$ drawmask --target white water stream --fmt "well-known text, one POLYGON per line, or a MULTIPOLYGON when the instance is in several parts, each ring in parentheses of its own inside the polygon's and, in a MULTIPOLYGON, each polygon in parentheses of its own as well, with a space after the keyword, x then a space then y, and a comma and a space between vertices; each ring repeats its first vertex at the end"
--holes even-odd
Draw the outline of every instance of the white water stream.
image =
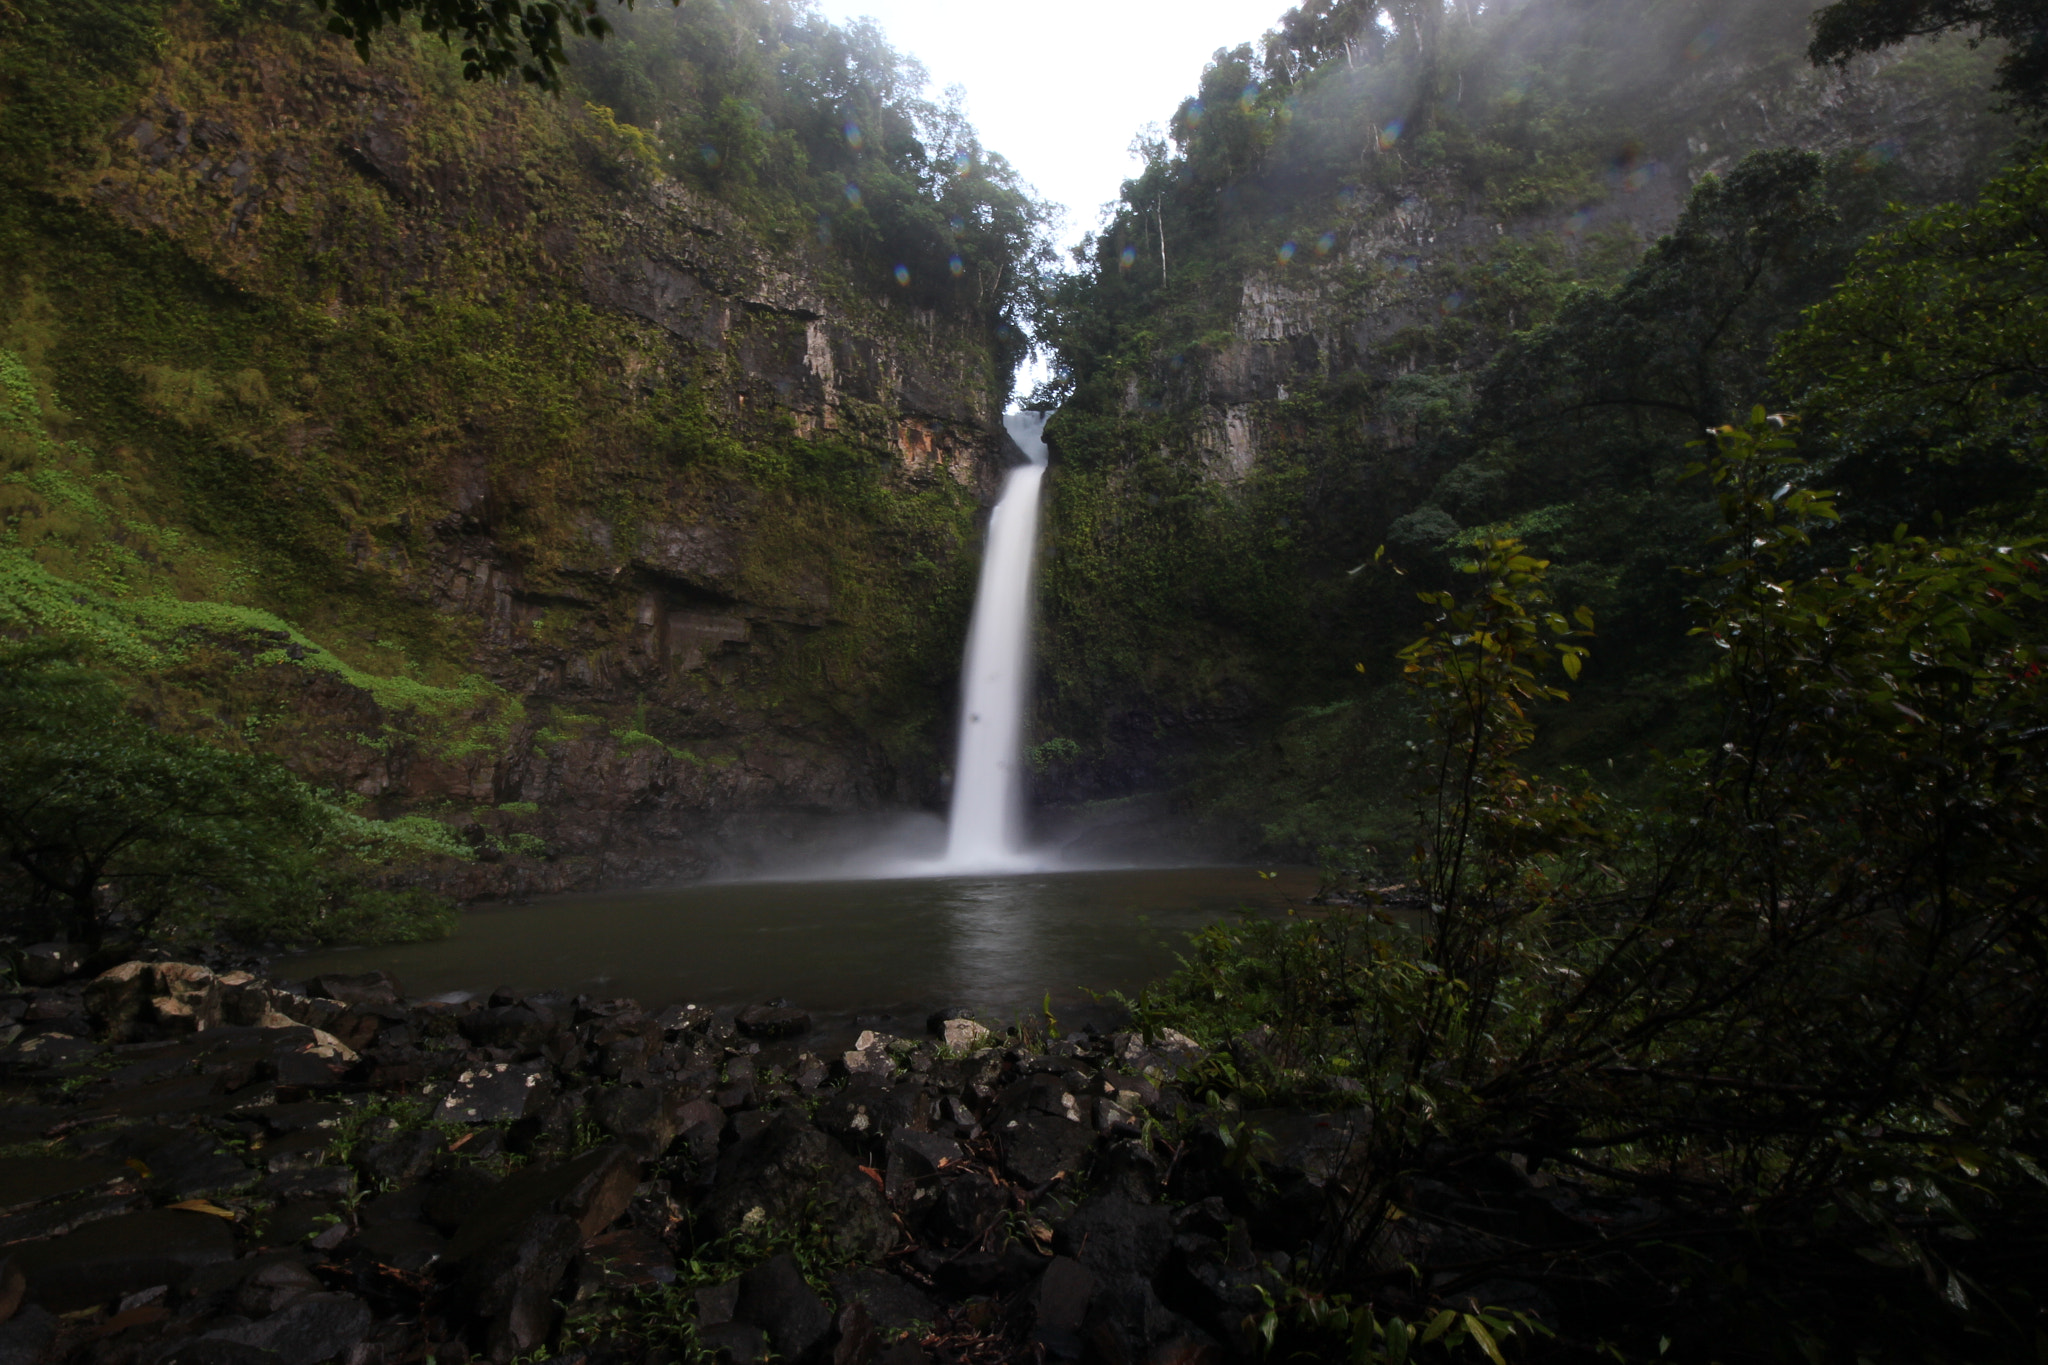
POLYGON ((1031 635, 1040 493, 1047 455, 1041 436, 1044 414, 1016 411, 1005 416, 1006 429, 1031 462, 1010 471, 991 517, 984 560, 971 621, 962 680, 963 699, 944 868, 962 871, 1021 870, 1033 865, 1023 848, 1021 749, 1031 667, 1031 635))

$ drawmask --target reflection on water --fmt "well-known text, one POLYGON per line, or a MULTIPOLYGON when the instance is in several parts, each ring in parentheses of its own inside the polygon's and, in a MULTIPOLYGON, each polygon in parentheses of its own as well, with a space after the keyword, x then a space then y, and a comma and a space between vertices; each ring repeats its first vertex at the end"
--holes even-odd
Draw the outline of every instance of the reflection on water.
POLYGON ((731 882, 652 891, 567 896, 468 913, 455 937, 443 942, 315 954, 278 965, 297 978, 327 971, 390 970, 412 995, 487 991, 502 985, 632 996, 651 1006, 683 1001, 725 1005, 783 997, 812 1010, 903 1009, 955 1004, 1003 1017, 1094 991, 1133 990, 1171 969, 1187 932, 1246 908, 1274 910, 1312 894, 1314 874, 1288 870, 1269 880, 1246 868, 1180 868, 881 881, 731 882))

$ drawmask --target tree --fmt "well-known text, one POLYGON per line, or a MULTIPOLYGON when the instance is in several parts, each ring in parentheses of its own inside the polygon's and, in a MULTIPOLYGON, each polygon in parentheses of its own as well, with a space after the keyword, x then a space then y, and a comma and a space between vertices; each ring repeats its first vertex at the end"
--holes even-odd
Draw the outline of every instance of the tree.
POLYGON ((0 658, 0 847, 13 873, 12 908, 30 931, 97 945, 116 922, 138 931, 179 910, 278 899, 303 886, 310 869, 306 852, 327 829, 326 809, 274 759, 234 753, 157 729, 126 711, 119 695, 103 677, 67 663, 60 647, 46 642, 8 648, 0 658))
POLYGON ((2005 93, 2014 109, 2036 119, 2048 118, 2048 9, 2037 0, 1837 0, 1814 14, 1809 59, 1816 65, 1844 65, 1857 54, 1872 52, 1916 37, 1937 35, 1958 30, 1974 30, 1973 42, 1989 38, 2009 42, 2011 50, 2000 60, 1995 88, 2005 93))

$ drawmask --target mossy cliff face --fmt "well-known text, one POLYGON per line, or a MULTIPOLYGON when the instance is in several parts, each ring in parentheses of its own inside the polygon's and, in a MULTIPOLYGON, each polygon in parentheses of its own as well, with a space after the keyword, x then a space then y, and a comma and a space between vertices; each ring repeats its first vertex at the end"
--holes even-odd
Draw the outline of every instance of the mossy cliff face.
MULTIPOLYGON (((1446 549, 1465 527, 1519 534, 1557 561, 1560 591, 1601 613, 1594 690, 1619 674, 1616 642, 1663 629, 1670 567, 1692 554, 1710 519, 1667 507, 1674 469, 1641 480, 1652 510, 1613 493, 1590 463, 1567 492, 1527 499, 1519 434, 1505 421, 1484 422, 1488 363, 1590 291, 1618 286, 1711 176, 1728 177, 1749 152, 1794 146, 1822 154, 1843 242, 1881 219, 1887 199, 1919 204, 1966 192, 1991 169, 2012 128, 1986 111, 1992 55, 1956 42, 1910 46, 1840 71, 1814 71, 1803 59, 1807 7, 1733 0, 1653 6, 1533 1, 1448 11, 1424 48, 1378 26, 1327 52, 1294 51, 1272 34, 1264 51, 1221 52, 1099 237, 1047 321, 1060 355, 1049 498, 1041 735, 1071 741, 1041 775, 1041 793, 1065 801, 1178 786, 1185 808, 1222 814, 1254 845, 1303 854, 1326 842, 1394 840, 1412 710, 1393 678, 1393 654, 1418 628, 1415 587, 1447 585, 1446 549), (1381 545, 1409 577, 1374 562, 1381 545)), ((1670 688, 1639 673, 1600 716, 1607 735, 1639 737, 1670 688)), ((1803 288, 1824 288, 1836 260, 1815 258, 1803 288)), ((1744 356, 1760 383, 1730 401, 1765 401, 1758 356, 1744 356)), ((1572 483, 1566 452, 1550 457, 1554 484, 1572 483)), ((1816 295, 1782 297, 1783 323, 1816 295)))
POLYGON ((6 39, 0 96, 0 349, 6 353, 0 629, 78 637, 167 724, 283 754, 312 782, 355 794, 375 813, 426 812, 457 824, 486 855, 454 889, 473 894, 591 885, 702 867, 714 821, 734 814, 855 809, 931 798, 972 579, 976 516, 999 469, 1001 375, 987 319, 876 297, 817 241, 761 233, 727 207, 660 174, 647 137, 598 106, 464 84, 453 52, 399 37, 364 63, 298 9, 190 5, 99 14, 89 5, 6 39))

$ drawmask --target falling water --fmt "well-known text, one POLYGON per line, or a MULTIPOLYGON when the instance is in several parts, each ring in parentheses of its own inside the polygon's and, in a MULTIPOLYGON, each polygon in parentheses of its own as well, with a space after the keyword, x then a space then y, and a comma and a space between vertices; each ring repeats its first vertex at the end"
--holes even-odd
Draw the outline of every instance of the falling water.
POLYGON ((1030 636, 1040 486, 1047 458, 1041 435, 1045 415, 1019 411, 1005 416, 1006 428, 1031 462, 1010 471, 991 517, 987 545, 968 638, 963 676, 963 700, 945 864, 959 869, 992 870, 1023 865, 1020 810, 1023 792, 1020 769, 1023 719, 1031 661, 1030 636))

